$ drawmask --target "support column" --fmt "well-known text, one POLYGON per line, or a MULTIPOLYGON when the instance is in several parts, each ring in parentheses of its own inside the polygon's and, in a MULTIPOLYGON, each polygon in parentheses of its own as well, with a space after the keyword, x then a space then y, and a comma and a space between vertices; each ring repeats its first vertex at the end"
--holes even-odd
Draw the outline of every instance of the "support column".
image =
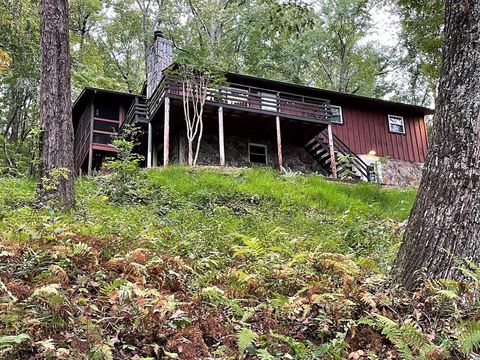
POLYGON ((334 178, 337 178, 337 173, 336 162, 334 146, 333 137, 332 125, 330 123, 327 128, 330 154, 331 166, 332 174, 334 178))
POLYGON ((90 106, 90 142, 89 149, 88 162, 87 175, 90 176, 92 175, 93 161, 93 140, 94 120, 94 104, 93 99, 90 106))
POLYGON ((87 175, 90 176, 92 175, 93 159, 93 153, 92 144, 90 144, 90 146, 88 158, 88 164, 87 175))
POLYGON ((277 144, 277 148, 278 162, 279 170, 284 170, 283 165, 282 146, 281 137, 280 118, 279 116, 276 116, 276 128, 277 144))
POLYGON ((152 148, 152 167, 157 167, 158 161, 157 157, 158 151, 158 147, 155 141, 153 141, 152 148))
POLYGON ((152 166, 152 159, 153 139, 153 128, 151 122, 149 122, 148 125, 148 135, 147 154, 147 168, 151 168, 152 166))
POLYGON ((179 155, 178 153, 179 164, 185 164, 185 156, 186 148, 185 141, 185 137, 183 137, 180 133, 179 140, 179 155))
POLYGON ((169 134, 170 102, 170 98, 166 96, 164 106, 165 104, 164 115, 164 132, 163 153, 163 166, 165 167, 168 165, 169 161, 169 146, 170 146, 169 142, 170 142, 169 134))
POLYGON ((224 138, 224 134, 223 113, 223 107, 219 107, 218 110, 218 114, 219 134, 219 150, 220 166, 225 166, 225 157, 224 138))

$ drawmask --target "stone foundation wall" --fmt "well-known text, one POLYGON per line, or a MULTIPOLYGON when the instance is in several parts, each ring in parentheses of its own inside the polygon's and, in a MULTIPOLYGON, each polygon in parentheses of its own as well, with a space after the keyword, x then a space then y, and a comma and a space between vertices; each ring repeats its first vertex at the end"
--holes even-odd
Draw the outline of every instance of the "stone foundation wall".
POLYGON ((402 161, 400 160, 390 160, 392 159, 386 161, 386 163, 379 166, 380 168, 380 178, 383 184, 390 185, 406 187, 409 186, 419 186, 422 174, 424 163, 402 161))
MULTIPOLYGON (((249 161, 248 148, 249 143, 259 144, 267 146, 267 164, 272 167, 278 167, 277 150, 276 142, 270 140, 255 138, 246 138, 235 136, 226 136, 224 140, 225 146, 225 158, 227 166, 236 167, 248 167, 254 165, 249 161)), ((318 170, 318 165, 312 157, 307 153, 303 147, 294 144, 284 143, 282 151, 283 159, 283 166, 291 171, 310 172, 318 170)), ((218 136, 212 135, 204 135, 201 144, 198 161, 198 165, 219 165, 219 153, 218 136)), ((188 156, 187 143, 186 139, 183 140, 184 145, 183 149, 177 146, 183 141, 177 141, 172 149, 171 153, 180 155, 175 156, 175 161, 171 155, 171 162, 178 162, 182 152, 185 160, 188 156)))
MULTIPOLYGON (((405 187, 410 186, 419 186, 423 168, 423 163, 410 162, 390 159, 384 162, 380 162, 380 158, 367 155, 359 155, 368 164, 373 164, 377 163, 376 167, 380 184, 405 187)), ((267 165, 278 169, 277 150, 277 146, 275 141, 268 139, 237 137, 239 136, 225 136, 225 149, 226 165, 232 167, 248 167, 254 165, 249 161, 248 148, 249 143, 259 144, 267 146, 267 165)), ((302 146, 290 143, 282 143, 283 148, 282 151, 284 168, 293 171, 305 173, 319 171, 319 165, 302 146)), ((210 134, 203 135, 198 161, 198 165, 219 166, 219 153, 218 136, 210 134)), ((188 157, 187 142, 186 137, 180 138, 182 134, 177 134, 171 138, 170 163, 185 163, 188 157)))

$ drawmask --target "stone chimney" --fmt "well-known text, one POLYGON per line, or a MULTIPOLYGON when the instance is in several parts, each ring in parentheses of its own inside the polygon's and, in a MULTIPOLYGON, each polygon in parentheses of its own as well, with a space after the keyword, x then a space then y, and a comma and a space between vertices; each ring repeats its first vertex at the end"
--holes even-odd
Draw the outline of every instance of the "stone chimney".
POLYGON ((147 54, 147 97, 151 96, 162 79, 163 74, 163 70, 172 64, 172 41, 165 39, 161 31, 156 31, 154 34, 154 41, 147 54))

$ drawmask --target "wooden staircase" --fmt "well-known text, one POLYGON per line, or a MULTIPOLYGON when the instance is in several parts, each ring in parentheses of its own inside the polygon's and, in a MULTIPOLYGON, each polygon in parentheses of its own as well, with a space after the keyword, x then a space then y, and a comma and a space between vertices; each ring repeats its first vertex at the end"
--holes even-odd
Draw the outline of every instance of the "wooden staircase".
MULTIPOLYGON (((357 180, 375 181, 376 176, 373 167, 367 164, 345 144, 340 140, 337 136, 333 135, 333 143, 335 156, 336 170, 338 178, 349 178, 357 180)), ((325 129, 304 145, 305 150, 317 161, 320 166, 320 170, 324 176, 332 176, 333 174, 332 163, 327 130, 325 129)))
POLYGON ((130 125, 135 125, 139 123, 144 123, 144 124, 148 123, 148 104, 146 96, 137 95, 134 101, 127 112, 122 123, 120 127, 119 131, 120 135, 125 126, 130 125))

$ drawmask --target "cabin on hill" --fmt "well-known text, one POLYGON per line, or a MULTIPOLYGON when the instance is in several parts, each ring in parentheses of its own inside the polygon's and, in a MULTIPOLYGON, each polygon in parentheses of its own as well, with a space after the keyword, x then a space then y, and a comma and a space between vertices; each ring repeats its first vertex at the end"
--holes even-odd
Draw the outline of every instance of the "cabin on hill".
MULTIPOLYGON (((418 185, 427 151, 427 136, 424 116, 433 114, 433 110, 423 107, 337 92, 234 73, 225 73, 225 83, 207 91, 203 117, 204 128, 198 163, 204 165, 235 166, 265 165, 305 172, 318 172, 328 176, 341 177, 347 173, 359 179, 397 185, 418 185)), ((182 84, 168 75, 165 70, 172 65, 172 43, 157 32, 147 58, 147 81, 140 95, 86 87, 76 100, 73 107, 75 171, 79 174, 90 173, 94 169, 100 169, 105 158, 115 155, 116 149, 111 144, 114 136, 128 124, 140 126, 143 130, 137 151, 145 157, 144 166, 148 168, 186 162, 187 154, 186 126, 184 114, 182 84)))

